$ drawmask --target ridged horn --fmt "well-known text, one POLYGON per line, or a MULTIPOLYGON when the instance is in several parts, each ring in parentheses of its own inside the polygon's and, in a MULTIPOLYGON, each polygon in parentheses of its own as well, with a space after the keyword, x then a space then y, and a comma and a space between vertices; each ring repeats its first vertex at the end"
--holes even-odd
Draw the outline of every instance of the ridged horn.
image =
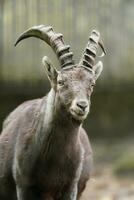
POLYGON ((62 37, 63 37, 63 35, 59 33, 56 33, 54 32, 52 27, 50 26, 41 25, 37 26, 34 26, 22 33, 16 41, 15 43, 15 47, 21 40, 31 37, 34 37, 39 38, 44 41, 51 47, 52 47, 53 51, 56 53, 57 57, 60 62, 61 68, 69 68, 74 65, 73 57, 73 53, 71 52, 70 51, 70 46, 65 44, 62 37))
POLYGON ((81 59, 78 65, 79 66, 83 67, 89 70, 93 70, 92 69, 95 64, 95 61, 98 45, 100 46, 103 52, 103 54, 102 53, 101 57, 105 55, 104 54, 106 54, 106 52, 102 43, 101 41, 100 43, 100 33, 98 31, 94 30, 92 31, 90 36, 86 47, 84 51, 81 59))

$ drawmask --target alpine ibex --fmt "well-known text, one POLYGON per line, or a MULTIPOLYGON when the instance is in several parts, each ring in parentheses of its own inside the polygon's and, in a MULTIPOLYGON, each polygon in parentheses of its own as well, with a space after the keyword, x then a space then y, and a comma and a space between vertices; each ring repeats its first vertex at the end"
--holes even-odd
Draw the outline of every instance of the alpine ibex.
POLYGON ((45 200, 49 199, 60 200, 75 200, 79 198, 90 175, 92 163, 92 150, 86 133, 82 126, 83 121, 85 120, 89 112, 90 106, 90 99, 95 83, 101 72, 103 67, 101 60, 95 65, 96 52, 99 44, 105 54, 105 51, 101 42, 100 44, 100 35, 98 31, 93 30, 90 37, 79 64, 74 64, 73 58, 73 53, 69 50, 70 46, 65 44, 62 38, 62 34, 58 34, 53 31, 52 27, 42 25, 38 26, 34 26, 23 33, 16 42, 15 46, 22 40, 29 37, 38 37, 52 47, 60 62, 61 70, 57 71, 48 59, 44 56, 43 61, 48 78, 51 84, 51 90, 46 96, 41 99, 38 99, 25 102, 13 111, 4 122, 3 126, 3 130, 0 136, 0 200, 45 200))

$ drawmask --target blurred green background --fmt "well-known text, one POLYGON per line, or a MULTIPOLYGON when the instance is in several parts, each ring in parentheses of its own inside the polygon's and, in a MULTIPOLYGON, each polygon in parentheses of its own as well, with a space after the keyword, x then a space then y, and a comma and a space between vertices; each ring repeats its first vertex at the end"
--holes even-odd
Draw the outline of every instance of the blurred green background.
POLYGON ((54 54, 51 49, 41 41, 34 38, 31 38, 23 42, 15 48, 14 43, 19 34, 28 28, 34 25, 44 24, 53 26, 55 31, 63 33, 66 43, 71 45, 74 55, 75 60, 78 62, 92 29, 98 29, 100 32, 108 54, 102 59, 104 63, 104 69, 95 89, 95 91, 92 97, 92 109, 88 119, 85 124, 86 127, 93 138, 97 137, 109 139, 115 137, 121 137, 132 136, 134 132, 134 125, 133 121, 134 115, 134 61, 133 57, 134 47, 134 26, 133 22, 134 16, 134 0, 83 0, 85 1, 77 0, 22 0, 1 0, 0 3, 0 112, 0 125, 7 114, 19 104, 25 100, 40 97, 46 94, 50 87, 46 78, 42 65, 41 60, 44 55, 49 56, 52 60, 56 67, 58 67, 58 63, 54 54))
POLYGON ((44 96, 49 91, 50 87, 49 83, 44 72, 41 60, 44 55, 49 56, 57 68, 59 64, 55 55, 50 48, 43 42, 34 38, 29 39, 24 41, 15 48, 14 45, 16 39, 23 31, 32 26, 42 24, 51 25, 55 31, 63 33, 66 44, 70 44, 76 61, 78 62, 85 47, 90 33, 92 29, 99 29, 102 39, 106 48, 107 54, 102 60, 104 64, 104 70, 96 85, 92 98, 92 103, 91 112, 84 125, 90 137, 95 155, 94 175, 97 181, 90 184, 83 198, 85 200, 89 200, 89 196, 91 200, 127 200, 134 199, 134 182, 126 177, 127 174, 131 179, 134 171, 134 159, 133 155, 134 149, 134 81, 134 0, 0 0, 0 130, 1 128, 3 119, 18 105, 24 101, 44 96), (115 179, 112 173, 125 176, 124 180, 115 179))

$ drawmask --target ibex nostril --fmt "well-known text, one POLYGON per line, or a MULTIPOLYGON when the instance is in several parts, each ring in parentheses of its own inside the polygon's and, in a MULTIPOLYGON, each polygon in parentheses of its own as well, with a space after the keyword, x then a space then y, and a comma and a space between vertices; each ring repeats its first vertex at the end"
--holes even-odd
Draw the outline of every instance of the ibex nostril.
POLYGON ((87 102, 83 101, 79 101, 78 103, 77 101, 77 106, 84 111, 85 111, 86 107, 88 106, 87 102))

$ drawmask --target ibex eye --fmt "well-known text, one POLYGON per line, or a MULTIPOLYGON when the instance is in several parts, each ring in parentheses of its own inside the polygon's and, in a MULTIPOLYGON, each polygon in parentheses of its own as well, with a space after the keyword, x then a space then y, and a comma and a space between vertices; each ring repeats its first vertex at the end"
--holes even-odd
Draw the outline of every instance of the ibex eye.
POLYGON ((62 86, 64 85, 64 81, 63 80, 59 80, 58 83, 61 87, 62 86))
POLYGON ((90 87, 94 87, 95 86, 95 82, 93 81, 91 81, 90 86, 90 87))
POLYGON ((91 87, 94 87, 95 84, 93 83, 92 82, 91 87))

